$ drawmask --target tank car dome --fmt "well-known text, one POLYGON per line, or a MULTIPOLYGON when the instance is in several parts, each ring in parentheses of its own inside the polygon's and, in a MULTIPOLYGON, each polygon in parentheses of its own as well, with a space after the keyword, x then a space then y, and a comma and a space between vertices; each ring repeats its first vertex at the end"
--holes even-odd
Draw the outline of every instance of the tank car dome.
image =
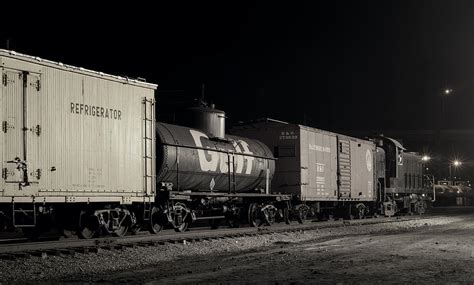
POLYGON ((180 125, 196 129, 201 130, 210 135, 210 137, 224 139, 225 137, 225 112, 221 110, 215 109, 214 104, 208 105, 205 101, 199 100, 196 106, 191 107, 186 109, 182 112, 178 121, 180 125))

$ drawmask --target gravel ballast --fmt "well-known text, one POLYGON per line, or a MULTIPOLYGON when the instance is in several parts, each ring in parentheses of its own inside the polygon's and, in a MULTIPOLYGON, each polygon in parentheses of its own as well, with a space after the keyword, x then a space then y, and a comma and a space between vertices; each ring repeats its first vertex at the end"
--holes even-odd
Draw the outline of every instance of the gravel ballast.
POLYGON ((436 217, 427 219, 406 221, 393 223, 357 226, 348 226, 336 228, 286 233, 277 233, 248 237, 231 238, 215 240, 144 247, 128 248, 121 250, 100 250, 96 253, 55 256, 22 258, 17 260, 0 260, 0 266, 1 270, 0 277, 2 281, 14 281, 18 282, 33 281, 107 281, 111 280, 120 281, 120 274, 144 270, 141 274, 137 274, 137 279, 133 279, 133 274, 125 274, 124 282, 139 281, 146 281, 147 277, 142 275, 154 270, 161 271, 160 265, 166 262, 172 264, 172 262, 179 259, 210 255, 229 255, 255 251, 278 246, 301 243, 316 240, 338 238, 349 234, 367 235, 381 233, 387 234, 411 231, 440 226, 460 221, 460 217, 436 217))

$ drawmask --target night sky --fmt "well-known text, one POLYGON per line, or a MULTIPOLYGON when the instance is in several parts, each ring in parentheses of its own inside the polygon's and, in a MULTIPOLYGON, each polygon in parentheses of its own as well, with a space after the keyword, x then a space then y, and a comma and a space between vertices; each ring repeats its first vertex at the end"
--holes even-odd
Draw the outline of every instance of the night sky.
POLYGON ((393 129, 434 129, 438 126, 443 88, 451 88, 455 91, 447 100, 447 119, 445 126, 451 128, 474 128, 474 80, 474 1, 305 1, 276 5, 276 1, 254 3, 220 1, 226 4, 206 3, 155 4, 145 7, 131 2, 123 6, 117 3, 106 7, 77 3, 65 4, 63 12, 30 6, 27 18, 16 13, 14 8, 3 7, 0 46, 5 47, 6 39, 10 39, 10 48, 20 52, 104 72, 132 77, 145 77, 147 81, 159 84, 158 100, 161 120, 168 120, 173 111, 201 96, 201 83, 206 85, 205 98, 227 112, 230 124, 264 116, 297 123, 302 123, 329 130, 346 130, 382 128, 393 129))

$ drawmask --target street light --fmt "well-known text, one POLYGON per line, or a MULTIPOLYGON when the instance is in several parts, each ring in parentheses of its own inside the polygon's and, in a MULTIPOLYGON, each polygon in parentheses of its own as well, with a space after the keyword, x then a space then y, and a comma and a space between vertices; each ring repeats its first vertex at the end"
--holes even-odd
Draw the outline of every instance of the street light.
POLYGON ((456 159, 457 160, 455 160, 451 163, 449 165, 449 173, 450 181, 452 181, 451 170, 451 166, 454 166, 456 171, 456 168, 462 165, 462 162, 456 159))
POLYGON ((427 166, 426 168, 426 166, 428 162, 431 158, 431 157, 427 155, 423 155, 421 159, 423 161, 423 165, 422 168, 423 166, 426 170, 427 171, 429 170, 427 166))
POLYGON ((440 129, 443 128, 443 125, 446 126, 446 106, 445 108, 446 102, 445 102, 447 98, 448 97, 453 93, 453 89, 447 88, 443 90, 441 98, 442 100, 441 120, 440 129))

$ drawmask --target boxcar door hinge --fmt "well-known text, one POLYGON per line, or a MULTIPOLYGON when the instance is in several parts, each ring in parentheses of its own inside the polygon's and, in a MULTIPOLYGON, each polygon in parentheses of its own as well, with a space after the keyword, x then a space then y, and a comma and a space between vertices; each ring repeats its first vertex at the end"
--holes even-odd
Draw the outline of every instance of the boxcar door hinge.
POLYGON ((2 124, 2 130, 5 134, 6 133, 8 129, 8 125, 7 121, 3 121, 2 124))
POLYGON ((8 80, 7 75, 5 72, 2 76, 2 84, 5 86, 7 86, 7 82, 8 80))
POLYGON ((42 175, 42 170, 41 169, 37 169, 35 172, 35 176, 38 181, 41 177, 42 175))
POLYGON ((40 136, 41 132, 41 127, 40 125, 36 125, 36 126, 33 130, 36 135, 39 136, 40 136))
POLYGON ((2 177, 3 179, 7 179, 8 175, 8 169, 6 168, 2 168, 2 177))
POLYGON ((41 87, 41 84, 39 78, 36 82, 32 83, 31 84, 30 82, 31 86, 36 87, 34 88, 38 91, 40 91, 41 87))

